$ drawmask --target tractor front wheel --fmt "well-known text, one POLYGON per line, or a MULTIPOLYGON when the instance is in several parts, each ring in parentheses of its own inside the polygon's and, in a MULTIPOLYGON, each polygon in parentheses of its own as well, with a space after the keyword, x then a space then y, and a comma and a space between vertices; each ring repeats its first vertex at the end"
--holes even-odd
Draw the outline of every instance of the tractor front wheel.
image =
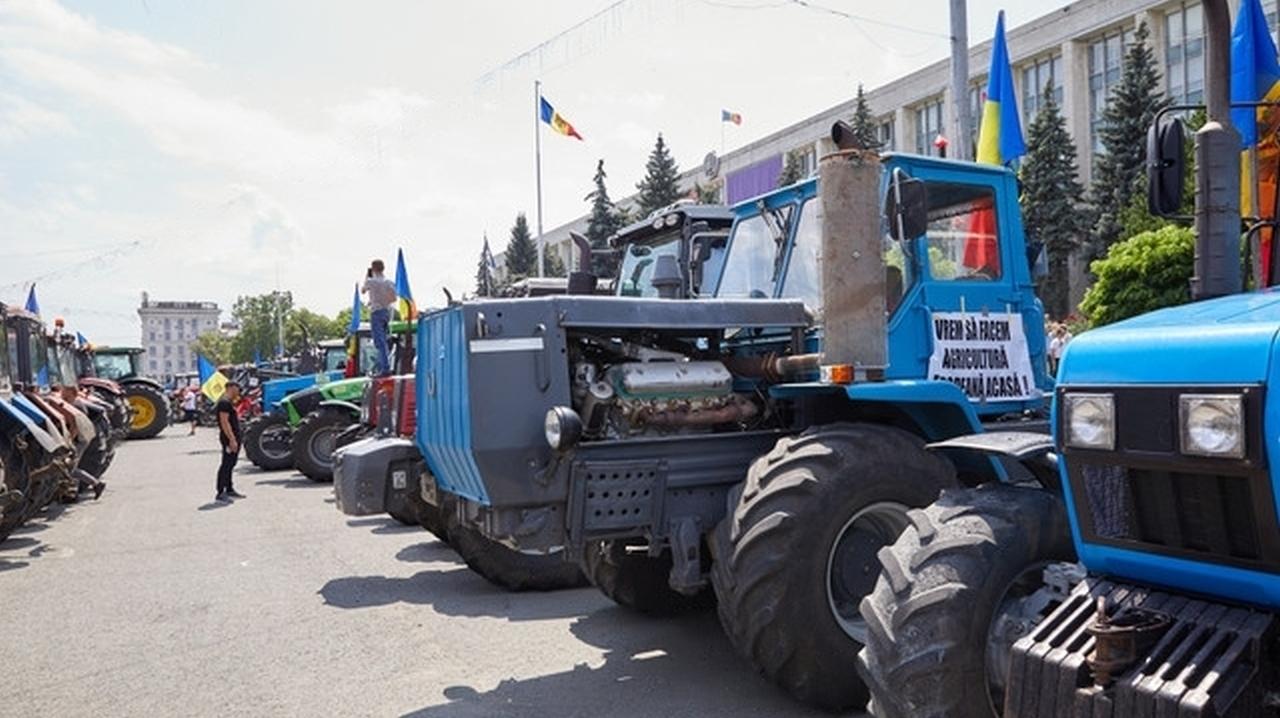
POLYGON ((883 570, 872 593, 864 599, 860 607, 868 628, 866 645, 858 657, 858 670, 871 692, 877 715, 883 718, 933 717, 988 718, 1003 715, 1003 700, 1012 644, 1055 607, 1058 594, 1043 583, 1044 569, 1051 563, 1075 560, 1065 510, 1059 496, 1038 489, 992 484, 973 489, 946 491, 934 505, 910 513, 911 525, 893 545, 880 551, 883 570))
POLYGON ((243 441, 246 457, 256 466, 266 471, 274 471, 288 469, 293 465, 292 446, 292 430, 283 416, 272 414, 266 414, 254 418, 246 424, 243 434, 243 441))
POLYGON ((304 417, 295 430, 292 437, 291 450, 294 467, 310 479, 317 482, 328 482, 333 480, 333 455, 339 433, 356 419, 346 410, 334 407, 322 407, 304 417))
POLYGON ((708 589, 693 595, 686 595, 673 590, 668 583, 672 564, 670 549, 666 549, 658 557, 651 557, 644 546, 632 546, 621 540, 589 542, 585 549, 582 569, 590 582, 609 598, 620 605, 647 615, 668 616, 709 608, 714 604, 714 593, 708 589))
POLYGON ((470 568, 491 583, 511 591, 546 591, 584 586, 585 580, 578 566, 565 561, 562 552, 543 554, 524 553, 488 539, 477 530, 459 521, 455 510, 447 510, 445 517, 445 525, 450 544, 470 568))
POLYGON ((954 470, 948 461, 927 451, 918 437, 894 428, 869 424, 832 424, 780 440, 772 451, 752 463, 744 484, 730 491, 728 513, 711 537, 712 575, 721 622, 733 647, 765 675, 801 701, 831 710, 863 707, 868 699, 866 688, 850 670, 865 639, 865 625, 858 614, 858 603, 872 588, 881 568, 875 552, 894 541, 908 523, 907 510, 932 503, 942 489, 955 485, 954 470))
POLYGON ((131 419, 127 438, 132 439, 150 438, 159 434, 169 424, 170 408, 168 398, 159 390, 149 384, 141 383, 126 383, 122 387, 131 410, 131 419))

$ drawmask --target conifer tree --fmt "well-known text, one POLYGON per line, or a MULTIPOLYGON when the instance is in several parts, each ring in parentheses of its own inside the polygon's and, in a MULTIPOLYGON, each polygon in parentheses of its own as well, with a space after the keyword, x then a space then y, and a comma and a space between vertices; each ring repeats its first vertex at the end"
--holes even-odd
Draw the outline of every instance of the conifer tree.
POLYGON ((544 249, 544 277, 567 277, 567 269, 564 262, 561 258, 559 253, 549 246, 544 249))
POLYGON ((517 214, 505 252, 506 281, 511 283, 530 276, 536 276, 537 260, 537 244, 531 235, 525 214, 522 212, 517 214))
POLYGON ((783 168, 778 180, 778 187, 784 187, 795 183, 803 179, 802 170, 798 152, 793 150, 786 153, 783 168))
POLYGON ((1104 255, 1111 244, 1122 238, 1123 222, 1122 216, 1136 192, 1140 192, 1145 171, 1146 134, 1155 114, 1168 103, 1159 90, 1160 77, 1154 52, 1147 42, 1149 34, 1145 23, 1140 23, 1125 56, 1121 82, 1110 94, 1099 133, 1103 149, 1096 162, 1090 196, 1095 213, 1093 232, 1086 255, 1090 260, 1104 255))
POLYGON ((636 185, 639 191, 637 199, 641 217, 647 216, 653 211, 667 206, 679 199, 680 195, 677 184, 679 169, 667 146, 660 132, 646 164, 646 176, 636 185))
POLYGON ((1048 274, 1042 281, 1038 292, 1050 317, 1063 318, 1072 313, 1069 298, 1068 263, 1086 226, 1081 210, 1083 188, 1078 178, 1074 147, 1063 116, 1053 98, 1051 85, 1044 90, 1041 108, 1028 129, 1027 155, 1022 163, 1019 180, 1022 188, 1021 205, 1027 243, 1037 243, 1045 249, 1048 261, 1048 274))
POLYGON ((863 86, 859 83, 855 100, 854 115, 850 123, 853 130, 854 140, 860 148, 878 151, 882 146, 878 136, 878 130, 865 96, 863 86))
POLYGON ((608 195, 606 184, 607 175, 604 169, 604 161, 600 158, 593 180, 594 188, 584 199, 591 204, 586 231, 586 237, 589 241, 593 250, 592 268, 581 268, 585 271, 590 270, 598 277, 611 277, 615 272, 616 260, 603 251, 608 248, 608 241, 624 224, 623 217, 608 195))
POLYGON ((476 279, 476 296, 484 297, 493 296, 497 293, 496 281, 493 273, 494 261, 488 241, 486 235, 477 268, 476 279))
POLYGON ((720 197, 719 188, 718 184, 713 184, 703 185, 695 182, 694 193, 694 199, 698 204, 715 205, 722 204, 720 197))

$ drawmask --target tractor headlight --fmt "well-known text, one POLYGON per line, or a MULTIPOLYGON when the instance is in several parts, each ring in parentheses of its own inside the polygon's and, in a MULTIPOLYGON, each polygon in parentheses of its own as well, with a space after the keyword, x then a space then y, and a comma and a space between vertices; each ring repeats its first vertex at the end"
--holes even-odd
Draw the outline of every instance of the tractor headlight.
POLYGON ((567 450, 576 444, 581 437, 582 427, 581 419, 575 411, 568 407, 558 406, 550 409, 545 415, 544 424, 545 437, 551 448, 557 451, 567 450))
POLYGON ((1114 397, 1110 394, 1069 393, 1064 395, 1065 407, 1066 439, 1067 445, 1074 448, 1105 450, 1114 450, 1115 444, 1114 397))
POLYGON ((1179 397, 1179 409, 1181 432, 1181 449, 1184 454, 1218 457, 1243 458, 1245 454, 1243 415, 1243 401, 1240 395, 1216 395, 1186 394, 1179 397))

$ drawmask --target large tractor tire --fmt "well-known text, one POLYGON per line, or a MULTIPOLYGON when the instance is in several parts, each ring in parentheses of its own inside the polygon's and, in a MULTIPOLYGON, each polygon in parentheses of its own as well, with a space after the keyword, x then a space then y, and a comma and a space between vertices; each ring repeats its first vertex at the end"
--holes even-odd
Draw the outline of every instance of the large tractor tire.
POLYGON ((4 488, 4 504, 0 508, 0 543, 4 540, 27 519, 29 505, 35 500, 31 495, 31 488, 23 463, 6 438, 0 436, 0 483, 4 488))
POLYGON ((780 440, 773 450, 752 463, 745 482, 730 492, 728 512, 712 536, 712 580, 718 600, 719 617, 732 645, 761 672, 801 701, 831 710, 863 707, 867 701, 867 690, 850 669, 865 639, 865 626, 858 613, 858 603, 872 588, 881 568, 875 552, 894 541, 908 524, 908 509, 932 504, 942 489, 955 485, 954 470, 948 461, 927 451, 918 437, 894 428, 869 424, 832 424, 780 440))
POLYGON ((488 539, 475 529, 459 522, 455 511, 449 509, 445 514, 445 523, 450 544, 471 569, 493 584, 511 591, 548 591, 583 586, 585 580, 578 566, 565 561, 562 553, 530 554, 520 552, 488 539))
POLYGON ((1033 626, 1036 618, 1017 615, 1028 610, 1048 612, 1041 595, 1043 570, 1049 563, 1075 560, 1065 509, 1059 497, 1043 490, 994 484, 972 489, 945 492, 936 504, 910 514, 912 524, 895 543, 879 552, 884 569, 872 593, 862 602, 861 610, 868 627, 868 640, 858 660, 858 671, 870 689, 879 718, 992 718, 1001 714, 1011 644, 1019 637, 1007 630, 1010 625, 1033 626), (1015 619, 996 622, 997 614, 1015 619))
POLYGON ((168 398, 159 390, 149 384, 132 382, 121 385, 131 409, 131 421, 127 439, 142 439, 154 437, 164 430, 169 423, 170 407, 168 398))
POLYGON ((686 595, 672 589, 668 583, 672 562, 669 548, 657 557, 650 557, 644 547, 632 548, 622 541, 593 541, 586 546, 583 561, 583 571, 589 582, 617 604, 644 614, 656 616, 668 616, 710 608, 714 603, 714 594, 709 588, 694 595, 686 595))
POLYGON ((242 438, 246 457, 256 466, 265 471, 274 471, 287 469, 293 466, 292 430, 283 416, 267 414, 255 418, 246 423, 242 438))
POLYGON ((96 478, 101 478, 107 471, 115 456, 115 446, 111 439, 111 426, 109 418, 103 413, 90 415, 96 431, 96 435, 91 444, 80 458, 79 467, 96 478))
POLYGON ((322 407, 306 415, 294 430, 291 442, 291 452, 294 467, 310 479, 317 482, 329 482, 333 480, 333 455, 338 434, 356 419, 349 411, 336 407, 322 407))

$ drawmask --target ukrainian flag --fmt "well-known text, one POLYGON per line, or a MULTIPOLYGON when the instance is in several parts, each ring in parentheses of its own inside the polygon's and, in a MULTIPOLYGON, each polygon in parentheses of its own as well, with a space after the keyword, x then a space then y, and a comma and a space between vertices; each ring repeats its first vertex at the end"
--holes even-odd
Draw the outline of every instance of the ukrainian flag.
POLYGON ((417 314, 416 305, 413 299, 408 279, 402 248, 398 250, 395 278, 395 287, 398 298, 397 311, 401 320, 410 321, 416 319, 417 314))
POLYGON ((997 24, 991 52, 991 62, 977 149, 977 162, 1004 165, 1025 154, 1026 149, 1017 108, 1015 86, 1005 36, 1003 10, 998 15, 997 24))
POLYGON ((225 392, 225 387, 228 381, 227 377, 217 370, 213 363, 202 355, 198 355, 198 370, 202 393, 212 401, 216 402, 225 392))
MULTIPOLYGON (((1280 63, 1277 59, 1277 49, 1271 37, 1260 0, 1242 0, 1232 35, 1230 99, 1232 103, 1280 102, 1280 63)), ((1231 112, 1232 123, 1240 133, 1244 152, 1241 163, 1242 214, 1267 219, 1275 218, 1277 186, 1276 168, 1280 155, 1276 134, 1280 126, 1280 107, 1232 107, 1231 112)), ((1270 252, 1271 230, 1267 229, 1261 233, 1261 253, 1262 277, 1270 277, 1270 252)))
MULTIPOLYGON (((354 288, 353 293, 353 301, 351 313, 347 334, 347 353, 349 357, 354 358, 358 353, 358 345, 359 341, 358 334, 361 322, 362 306, 360 296, 360 285, 357 283, 354 288)), ((350 368, 354 366, 354 362, 349 360, 348 367, 350 368)))

